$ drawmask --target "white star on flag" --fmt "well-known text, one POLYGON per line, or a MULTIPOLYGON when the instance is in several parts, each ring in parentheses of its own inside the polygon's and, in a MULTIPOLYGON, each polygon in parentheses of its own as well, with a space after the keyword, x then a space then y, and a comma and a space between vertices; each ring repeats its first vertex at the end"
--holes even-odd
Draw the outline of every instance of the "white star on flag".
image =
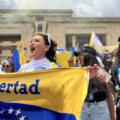
POLYGON ((9 110, 8 108, 8 114, 13 114, 11 113, 15 110, 14 109, 13 110, 11 106, 9 110))
POLYGON ((15 115, 17 116, 21 113, 20 108, 18 111, 17 109, 15 115))
POLYGON ((25 117, 27 116, 20 116, 22 117, 18 119, 20 120, 25 120, 25 117))
POLYGON ((4 110, 3 112, 3 108, 0 112, 0 114, 3 114, 4 110))

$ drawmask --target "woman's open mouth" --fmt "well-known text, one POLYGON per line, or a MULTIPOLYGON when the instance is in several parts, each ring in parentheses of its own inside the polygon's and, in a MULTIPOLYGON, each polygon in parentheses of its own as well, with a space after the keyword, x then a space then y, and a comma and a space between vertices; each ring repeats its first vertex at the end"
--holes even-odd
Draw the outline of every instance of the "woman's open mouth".
POLYGON ((30 51, 32 54, 35 50, 35 48, 33 46, 31 49, 30 47, 30 51))

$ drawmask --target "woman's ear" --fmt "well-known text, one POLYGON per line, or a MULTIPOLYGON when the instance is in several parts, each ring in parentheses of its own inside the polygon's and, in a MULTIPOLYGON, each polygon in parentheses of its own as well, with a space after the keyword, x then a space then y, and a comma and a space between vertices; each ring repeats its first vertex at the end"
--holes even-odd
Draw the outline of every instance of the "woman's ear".
POLYGON ((50 45, 47 45, 45 49, 46 53, 49 49, 50 47, 50 45))

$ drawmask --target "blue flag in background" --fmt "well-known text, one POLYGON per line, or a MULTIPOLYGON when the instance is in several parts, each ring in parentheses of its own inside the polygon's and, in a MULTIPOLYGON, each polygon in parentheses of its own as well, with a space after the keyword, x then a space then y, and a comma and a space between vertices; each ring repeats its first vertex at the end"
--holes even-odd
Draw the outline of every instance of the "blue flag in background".
POLYGON ((20 66, 19 54, 18 50, 15 50, 13 54, 12 59, 14 66, 14 70, 15 72, 19 70, 20 66))

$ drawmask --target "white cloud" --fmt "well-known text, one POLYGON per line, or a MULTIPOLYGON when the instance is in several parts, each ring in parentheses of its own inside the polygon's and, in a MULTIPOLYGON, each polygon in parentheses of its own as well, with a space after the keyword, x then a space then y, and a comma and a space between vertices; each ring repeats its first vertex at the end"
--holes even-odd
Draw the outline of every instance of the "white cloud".
POLYGON ((58 0, 21 0, 19 8, 26 9, 71 9, 72 7, 75 3, 74 1, 76 0, 62 0, 64 1, 58 0))
POLYGON ((27 9, 72 9, 74 11, 74 15, 78 16, 91 17, 105 17, 103 16, 110 17, 119 17, 120 15, 120 1, 118 0, 0 0, 0 8, 10 8, 27 9))
POLYGON ((119 12, 120 10, 118 4, 118 3, 120 4, 119 0, 114 1, 116 0, 90 0, 92 1, 86 0, 79 0, 82 1, 78 3, 76 7, 76 8, 73 9, 76 15, 79 16, 91 16, 102 17, 106 16, 107 17, 120 16, 120 12, 119 12))
POLYGON ((5 9, 16 8, 18 5, 19 0, 0 0, 0 9, 5 9))

